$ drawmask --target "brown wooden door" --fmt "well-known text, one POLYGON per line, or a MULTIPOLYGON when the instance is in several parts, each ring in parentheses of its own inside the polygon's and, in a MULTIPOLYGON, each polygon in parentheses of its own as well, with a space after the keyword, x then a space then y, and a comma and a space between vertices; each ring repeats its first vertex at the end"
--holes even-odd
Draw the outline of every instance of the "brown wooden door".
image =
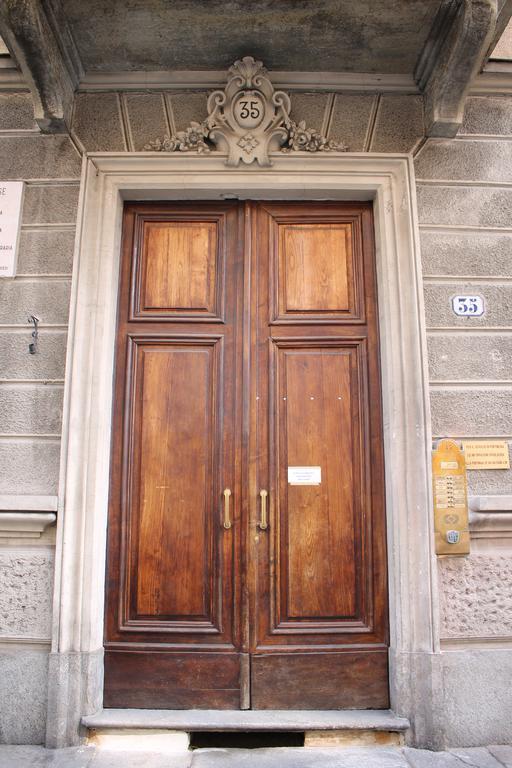
POLYGON ((119 309, 107 574, 105 685, 105 706, 167 708, 379 708, 388 707, 386 566, 383 473, 372 218, 370 204, 197 203, 191 204, 130 204, 125 208, 119 309))
POLYGON ((371 205, 262 203, 253 207, 252 246, 253 281, 259 286, 253 298, 253 331, 251 476, 249 486, 259 491, 250 495, 257 508, 253 512, 252 562, 251 701, 254 708, 338 709, 388 706, 386 566, 383 479, 375 286, 371 205), (261 489, 268 491, 269 527, 261 531, 261 489), (296 484, 313 473, 307 484, 296 484))
POLYGON ((241 212, 235 204, 154 205, 142 204, 125 207, 118 328, 110 516, 108 539, 105 682, 105 706, 175 708, 202 706, 237 708, 240 702, 240 527, 235 520, 240 504, 240 426, 236 408, 240 401, 241 342, 236 326, 242 294, 240 232, 241 212), (229 530, 221 527, 223 490, 229 489, 233 524, 229 530))

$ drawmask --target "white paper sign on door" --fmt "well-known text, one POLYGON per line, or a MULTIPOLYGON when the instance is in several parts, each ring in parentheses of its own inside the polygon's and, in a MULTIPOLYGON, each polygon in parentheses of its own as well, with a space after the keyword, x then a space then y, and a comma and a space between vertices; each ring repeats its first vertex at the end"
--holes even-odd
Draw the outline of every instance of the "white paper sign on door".
POLYGON ((0 277, 13 277, 16 273, 16 268, 23 194, 24 182, 0 182, 0 277))
POLYGON ((308 485, 315 486, 321 484, 321 466, 288 466, 288 483, 291 485, 308 485))

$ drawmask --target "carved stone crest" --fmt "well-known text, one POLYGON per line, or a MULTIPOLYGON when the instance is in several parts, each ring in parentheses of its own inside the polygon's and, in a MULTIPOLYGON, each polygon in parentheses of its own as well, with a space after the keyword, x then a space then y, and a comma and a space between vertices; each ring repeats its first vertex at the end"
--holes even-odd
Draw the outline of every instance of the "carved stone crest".
POLYGON ((248 164, 255 162, 262 166, 272 165, 268 154, 273 151, 289 152, 348 151, 343 143, 329 140, 314 129, 308 128, 303 120, 298 123, 290 119, 291 99, 284 91, 275 91, 262 62, 255 61, 253 57, 245 57, 230 67, 227 85, 223 91, 218 90, 211 93, 207 101, 208 117, 202 122, 192 122, 186 130, 151 142, 143 148, 147 151, 206 153, 216 149, 227 153, 226 165, 235 166, 242 162, 248 164))

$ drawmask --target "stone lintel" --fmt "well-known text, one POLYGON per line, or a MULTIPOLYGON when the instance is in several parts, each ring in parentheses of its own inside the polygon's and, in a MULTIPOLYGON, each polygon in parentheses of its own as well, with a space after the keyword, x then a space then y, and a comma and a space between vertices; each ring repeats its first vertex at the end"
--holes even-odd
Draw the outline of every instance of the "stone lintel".
POLYGON ((0 5, 0 33, 11 54, 19 66, 33 98, 35 119, 41 131, 45 133, 67 133, 70 121, 74 91, 77 85, 78 77, 64 57, 61 45, 54 32, 48 15, 40 0, 4 0, 0 5))
POLYGON ((465 99, 474 78, 480 70, 493 37, 496 23, 497 7, 497 0, 447 0, 441 7, 424 50, 419 59, 415 74, 416 79, 425 96, 425 108, 426 134, 431 137, 455 137, 462 123, 465 99))

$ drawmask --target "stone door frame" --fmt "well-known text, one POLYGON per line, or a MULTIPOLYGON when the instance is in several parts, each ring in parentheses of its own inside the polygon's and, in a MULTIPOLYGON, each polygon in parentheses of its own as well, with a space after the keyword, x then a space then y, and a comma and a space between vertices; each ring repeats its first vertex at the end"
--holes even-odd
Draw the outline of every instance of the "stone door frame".
POLYGON ((50 662, 47 746, 66 746, 80 741, 80 718, 102 708, 104 580, 109 477, 114 350, 123 200, 281 199, 286 200, 373 200, 374 208, 383 402, 390 616, 390 690, 392 710, 412 721, 411 739, 418 745, 432 740, 433 686, 432 655, 438 652, 437 612, 431 517, 430 451, 431 442, 425 331, 413 165, 410 155, 347 153, 273 155, 271 168, 248 167, 226 168, 224 155, 216 152, 205 156, 157 153, 90 153, 84 157, 73 273, 64 403, 52 643, 50 662))

